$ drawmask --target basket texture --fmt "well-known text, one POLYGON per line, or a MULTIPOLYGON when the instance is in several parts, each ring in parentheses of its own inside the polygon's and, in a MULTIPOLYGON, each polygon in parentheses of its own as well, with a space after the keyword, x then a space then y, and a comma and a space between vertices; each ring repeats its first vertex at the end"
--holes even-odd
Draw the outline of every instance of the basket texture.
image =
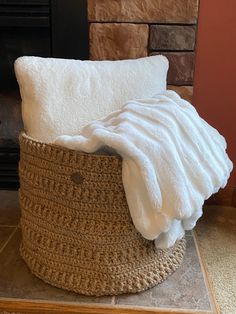
POLYGON ((122 183, 122 162, 119 157, 81 153, 54 145, 42 143, 32 140, 22 133, 20 137, 20 146, 21 152, 19 168, 20 174, 20 202, 22 214, 21 219, 22 235, 21 254, 33 274, 52 285, 82 294, 96 296, 138 292, 152 287, 162 282, 172 273, 176 270, 182 261, 185 250, 185 239, 181 239, 171 248, 164 250, 156 249, 153 242, 143 238, 135 228, 131 219, 122 183))

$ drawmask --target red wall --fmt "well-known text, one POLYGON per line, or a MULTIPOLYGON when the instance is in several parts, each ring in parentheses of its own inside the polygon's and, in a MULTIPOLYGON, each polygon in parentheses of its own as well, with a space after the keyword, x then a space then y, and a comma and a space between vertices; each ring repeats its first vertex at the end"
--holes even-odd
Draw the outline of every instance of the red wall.
POLYGON ((229 184, 235 186, 236 184, 236 0, 200 0, 199 20, 197 40, 196 61, 194 85, 194 90, 193 103, 202 117, 213 126, 218 129, 221 134, 224 135, 228 144, 228 153, 235 166, 235 169, 232 174, 230 179, 229 184))

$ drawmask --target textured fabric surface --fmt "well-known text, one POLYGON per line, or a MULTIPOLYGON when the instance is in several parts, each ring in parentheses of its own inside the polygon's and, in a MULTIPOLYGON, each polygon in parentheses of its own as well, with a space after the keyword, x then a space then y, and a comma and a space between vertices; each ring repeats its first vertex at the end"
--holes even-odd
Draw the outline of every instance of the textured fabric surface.
POLYGON ((225 139, 217 131, 203 120, 192 105, 179 97, 177 93, 168 90, 151 98, 128 102, 122 108, 103 119, 92 122, 80 131, 79 135, 72 136, 61 136, 56 139, 57 144, 73 149, 84 151, 88 153, 94 152, 105 145, 115 149, 122 157, 122 172, 123 182, 130 211, 135 227, 146 239, 155 240, 156 246, 160 248, 166 248, 171 246, 179 239, 183 237, 185 230, 191 230, 195 225, 198 219, 202 214, 202 206, 204 201, 226 184, 232 169, 232 163, 227 156, 225 139))
POLYGON ((156 249, 153 241, 145 240, 134 226, 131 219, 123 188, 121 170, 121 159, 116 156, 106 156, 87 154, 55 146, 34 141, 23 135, 20 138, 21 155, 19 168, 20 172, 20 202, 22 213, 21 223, 22 235, 21 255, 33 273, 44 281, 61 288, 88 295, 113 295, 130 292, 135 293, 152 287, 163 281, 176 270, 182 261, 185 250, 185 239, 181 239, 172 247, 166 250, 156 249))
POLYGON ((168 67, 168 60, 163 56, 153 56, 134 60, 110 61, 87 61, 31 57, 22 57, 17 59, 15 63, 15 70, 20 89, 22 100, 22 112, 24 127, 28 135, 36 139, 46 142, 50 142, 57 136, 63 134, 75 134, 85 125, 94 119, 101 118, 111 112, 120 108, 126 101, 138 98, 151 97, 154 93, 166 90, 166 79, 168 67))

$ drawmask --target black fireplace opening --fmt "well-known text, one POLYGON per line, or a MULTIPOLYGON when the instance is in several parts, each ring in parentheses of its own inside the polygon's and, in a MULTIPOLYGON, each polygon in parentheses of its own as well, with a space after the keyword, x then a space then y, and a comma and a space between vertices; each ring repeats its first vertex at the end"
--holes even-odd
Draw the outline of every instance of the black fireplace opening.
POLYGON ((26 55, 31 56, 51 57, 81 59, 82 60, 89 58, 89 42, 87 12, 87 4, 86 0, 0 0, 0 104, 0 189, 18 189, 19 185, 18 170, 19 153, 18 136, 23 127, 20 108, 21 101, 17 83, 14 73, 14 62, 18 57, 26 55))
POLYGON ((1 46, 0 57, 0 72, 1 70, 0 83, 1 89, 10 89, 17 88, 17 84, 14 76, 13 65, 16 58, 22 55, 39 55, 47 57, 51 55, 50 40, 50 13, 49 0, 32 1, 27 1, 21 0, 15 1, 9 0, 11 1, 0 1, 0 23, 1 33, 0 42, 1 46))

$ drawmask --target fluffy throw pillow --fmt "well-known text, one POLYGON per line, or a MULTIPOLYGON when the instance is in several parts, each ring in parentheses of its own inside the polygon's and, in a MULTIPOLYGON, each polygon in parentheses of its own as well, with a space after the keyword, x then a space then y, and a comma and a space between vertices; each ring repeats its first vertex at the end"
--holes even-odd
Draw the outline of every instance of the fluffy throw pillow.
POLYGON ((52 142, 58 135, 67 134, 72 135, 77 133, 85 125, 92 120, 100 118, 119 108, 128 100, 151 97, 155 94, 166 90, 166 79, 168 68, 168 61, 164 56, 158 55, 139 59, 115 61, 87 61, 34 57, 28 57, 26 56, 18 58, 15 63, 15 72, 20 87, 20 91, 22 99, 22 113, 25 130, 30 137, 46 142, 52 142))

